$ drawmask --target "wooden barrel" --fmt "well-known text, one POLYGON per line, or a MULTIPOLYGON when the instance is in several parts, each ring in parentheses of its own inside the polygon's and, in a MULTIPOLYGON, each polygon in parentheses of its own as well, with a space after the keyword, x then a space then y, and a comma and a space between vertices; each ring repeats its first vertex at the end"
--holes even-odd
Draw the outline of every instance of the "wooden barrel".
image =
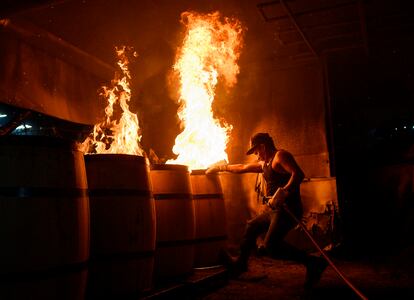
POLYGON ((0 242, 0 299, 84 299, 87 279, 87 261, 89 257, 89 200, 87 194, 87 182, 83 154, 75 149, 74 145, 70 142, 55 138, 34 136, 9 136, 0 138, 0 242))
POLYGON ((206 267, 220 265, 220 252, 226 245, 227 238, 226 219, 225 207, 223 193, 221 183, 218 174, 212 174, 206 175, 204 170, 193 170, 190 177, 195 208, 195 222, 196 226, 195 243, 195 258, 194 267, 206 267))
POLYGON ((114 298, 139 294, 152 288, 152 279, 155 245, 155 205, 151 190, 149 174, 149 167, 145 158, 140 156, 117 154, 94 154, 85 156, 91 208, 91 261, 89 270, 88 297, 95 298, 110 297, 114 298))
POLYGON ((194 238, 195 234, 194 213, 194 206, 191 195, 191 188, 188 167, 181 165, 162 165, 160 164, 151 166, 151 178, 153 186, 153 191, 156 204, 157 230, 157 243, 155 259, 155 277, 158 282, 186 275, 191 273, 193 269, 194 257, 194 238))

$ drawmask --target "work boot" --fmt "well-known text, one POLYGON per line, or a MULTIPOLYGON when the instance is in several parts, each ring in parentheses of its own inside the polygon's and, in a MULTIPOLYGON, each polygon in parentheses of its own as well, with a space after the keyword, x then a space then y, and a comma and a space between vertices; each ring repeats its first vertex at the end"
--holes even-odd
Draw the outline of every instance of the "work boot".
POLYGON ((328 264, 326 261, 323 257, 315 256, 310 256, 306 265, 306 276, 304 286, 306 290, 309 290, 315 287, 315 286, 319 281, 321 277, 323 272, 326 268, 328 264))
POLYGON ((268 253, 265 246, 262 244, 261 244, 257 246, 256 250, 256 254, 259 258, 260 257, 268 255, 268 253))
POLYGON ((237 257, 232 264, 228 266, 228 269, 231 277, 235 278, 239 277, 242 273, 247 272, 248 268, 247 263, 248 262, 237 257))
POLYGON ((228 252, 223 250, 220 255, 221 260, 223 264, 227 269, 229 272, 230 277, 234 278, 238 277, 243 273, 247 271, 247 260, 241 259, 240 257, 236 258, 232 257, 228 252))

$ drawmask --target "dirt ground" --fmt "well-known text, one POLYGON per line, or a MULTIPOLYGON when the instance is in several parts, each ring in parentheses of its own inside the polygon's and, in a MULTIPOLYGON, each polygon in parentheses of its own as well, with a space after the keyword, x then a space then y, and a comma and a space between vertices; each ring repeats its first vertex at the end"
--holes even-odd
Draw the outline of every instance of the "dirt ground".
MULTIPOLYGON (((231 299, 240 300, 287 299, 361 299, 337 274, 332 267, 328 266, 317 286, 310 292, 305 292, 303 285, 305 274, 305 267, 294 262, 264 257, 252 257, 249 263, 249 271, 236 279, 230 279, 226 285, 196 299, 214 300, 231 299)), ((374 257, 368 257, 356 259, 332 258, 336 266, 363 295, 369 299, 414 299, 414 249, 410 249, 388 256, 374 257)))

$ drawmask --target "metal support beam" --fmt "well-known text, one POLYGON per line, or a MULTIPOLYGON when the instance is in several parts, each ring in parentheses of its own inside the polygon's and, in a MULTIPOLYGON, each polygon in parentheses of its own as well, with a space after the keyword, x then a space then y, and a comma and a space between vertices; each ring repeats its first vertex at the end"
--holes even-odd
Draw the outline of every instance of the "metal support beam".
MULTIPOLYGON (((352 1, 336 4, 332 4, 312 9, 304 10, 299 12, 295 12, 295 16, 297 17, 325 11, 333 10, 336 9, 349 6, 354 6, 357 1, 358 0, 352 0, 352 1)), ((257 7, 262 15, 263 19, 267 22, 272 21, 277 21, 287 19, 290 17, 286 15, 274 17, 268 17, 265 12, 264 10, 266 7, 280 4, 279 0, 276 1, 274 1, 263 3, 258 3, 257 7)))
POLYGON ((306 35, 296 21, 292 12, 285 2, 283 1, 285 0, 280 0, 280 3, 284 8, 290 19, 302 37, 304 41, 315 57, 319 59, 319 56, 315 50, 313 46, 310 42, 306 35))
MULTIPOLYGON (((335 29, 339 27, 350 26, 354 26, 356 31, 356 28, 360 23, 359 19, 354 21, 340 22, 336 23, 324 24, 318 25, 320 24, 314 24, 306 26, 301 26, 302 30, 310 30, 314 31, 326 29, 335 29)), ((280 29, 280 27, 279 26, 278 33, 279 34, 287 34, 298 31, 294 28, 290 27, 285 29, 280 29)))
POLYGON ((366 55, 369 56, 369 46, 368 41, 367 24, 366 20, 365 11, 363 0, 359 0, 357 3, 357 7, 360 20, 360 24, 361 32, 363 40, 364 47, 366 55))

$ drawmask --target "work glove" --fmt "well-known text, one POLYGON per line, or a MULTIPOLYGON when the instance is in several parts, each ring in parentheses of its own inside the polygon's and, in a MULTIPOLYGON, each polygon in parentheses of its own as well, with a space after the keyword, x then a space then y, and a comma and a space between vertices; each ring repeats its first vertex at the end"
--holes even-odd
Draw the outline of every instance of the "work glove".
POLYGON ((214 174, 220 171, 220 167, 218 166, 212 166, 214 167, 209 167, 205 172, 205 174, 214 174))
POLYGON ((284 203, 288 195, 288 191, 283 188, 278 188, 277 190, 268 202, 269 207, 270 207, 273 209, 280 208, 284 203))
POLYGON ((217 173, 221 171, 227 171, 227 163, 225 160, 221 160, 209 166, 205 172, 205 174, 213 174, 217 173))
POLYGON ((221 171, 226 171, 227 169, 226 170, 226 165, 222 165, 218 166, 212 166, 207 169, 205 173, 206 174, 213 174, 217 173, 221 171))

